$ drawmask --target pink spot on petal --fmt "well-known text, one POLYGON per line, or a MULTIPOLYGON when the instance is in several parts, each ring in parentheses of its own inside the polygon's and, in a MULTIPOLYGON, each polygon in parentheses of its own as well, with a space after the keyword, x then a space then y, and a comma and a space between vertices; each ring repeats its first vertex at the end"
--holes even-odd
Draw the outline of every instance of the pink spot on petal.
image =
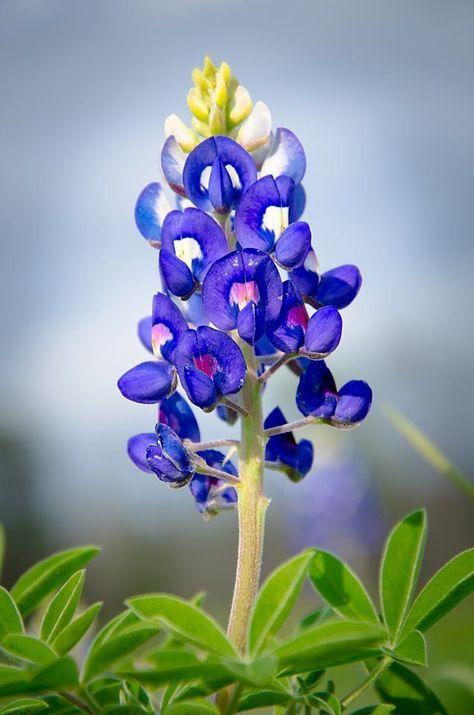
POLYGON ((216 359, 212 355, 208 354, 204 354, 194 358, 194 363, 196 368, 208 376, 212 378, 216 373, 219 369, 219 365, 216 359))
POLYGON ((229 298, 232 304, 237 304, 240 311, 251 301, 258 303, 260 297, 258 287, 255 281, 250 281, 245 283, 235 283, 233 284, 229 294, 229 298))
POLYGON ((302 326, 305 331, 309 320, 308 314, 304 306, 295 306, 289 310, 287 320, 290 326, 302 326))
POLYGON ((167 326, 162 323, 158 323, 152 327, 151 337, 153 349, 155 353, 167 342, 173 339, 173 335, 167 326))

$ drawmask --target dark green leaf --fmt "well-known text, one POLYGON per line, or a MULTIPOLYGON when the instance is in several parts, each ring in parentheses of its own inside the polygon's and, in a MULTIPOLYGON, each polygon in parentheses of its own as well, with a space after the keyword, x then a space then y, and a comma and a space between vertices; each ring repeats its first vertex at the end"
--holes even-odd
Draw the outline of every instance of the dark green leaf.
POLYGON ((376 705, 368 706, 353 712, 352 715, 386 715, 391 712, 395 711, 395 706, 388 704, 380 704, 376 705))
POLYGON ((166 711, 166 715, 218 715, 219 711, 215 705, 204 700, 196 701, 192 702, 181 702, 177 704, 169 706, 166 711))
POLYGON ((414 629, 425 631, 441 618, 474 590, 474 549, 470 549, 459 554, 447 563, 435 574, 418 595, 408 615, 402 631, 402 635, 408 633, 414 629))
POLYGON ((310 613, 301 620, 298 625, 298 630, 302 631, 317 624, 322 622, 331 616, 333 612, 331 608, 322 608, 314 611, 310 613))
POLYGON ((79 602, 83 587, 85 575, 85 571, 81 570, 72 575, 61 588, 51 601, 46 611, 40 627, 40 637, 47 642, 51 643, 61 631, 71 620, 79 602))
POLYGON ((278 665, 278 660, 270 654, 266 654, 249 663, 244 663, 240 661, 233 661, 227 660, 223 662, 231 674, 236 676, 237 681, 245 684, 249 684, 253 686, 261 687, 268 686, 271 682, 276 673, 278 665))
POLYGON ((0 576, 1 578, 5 554, 5 548, 6 542, 4 528, 2 524, 0 522, 0 576))
POLYGON ((38 563, 21 576, 10 592, 24 618, 35 609, 42 599, 67 580, 73 573, 87 564, 99 551, 98 547, 92 546, 85 546, 57 553, 38 563))
POLYGON ((97 602, 89 607, 80 615, 65 627, 55 638, 51 644, 54 651, 60 655, 65 655, 78 643, 88 630, 97 616, 102 606, 102 602, 97 602))
POLYGON ((73 659, 67 656, 59 659, 42 669, 34 675, 30 682, 30 691, 55 690, 59 691, 78 686, 78 671, 77 666, 73 659))
POLYGON ((25 689, 25 685, 28 680, 28 675, 26 671, 19 668, 0 664, 0 697, 11 695, 22 694, 25 689))
POLYGON ((14 601, 6 589, 0 586, 0 644, 6 634, 13 633, 23 633, 24 629, 22 619, 17 607, 14 601))
POLYGON ((294 698, 291 694, 285 692, 268 690, 264 690, 262 691, 248 694, 244 696, 239 700, 239 704, 237 710, 238 712, 247 711, 259 708, 278 706, 284 706, 292 702, 298 702, 298 699, 294 698))
POLYGON ((396 660, 410 664, 422 666, 427 666, 427 661, 426 642, 423 635, 420 631, 414 630, 392 650, 386 648, 382 648, 382 651, 391 656, 396 660))
POLYGON ((279 658, 280 666, 295 672, 324 668, 366 658, 364 654, 373 650, 384 636, 384 631, 382 627, 357 621, 334 621, 320 624, 306 631, 292 639, 274 648, 273 652, 279 658))
POLYGON ((349 619, 360 620, 378 624, 379 620, 373 603, 359 579, 348 566, 333 555, 327 552, 318 550, 309 567, 309 577, 314 587, 336 612, 349 619))
POLYGON ((194 605, 180 598, 164 594, 151 594, 128 599, 127 604, 139 617, 148 621, 153 621, 164 625, 181 638, 209 652, 231 657, 236 655, 234 647, 229 641, 220 626, 205 612, 194 605))
POLYGON ((44 701, 36 699, 27 698, 24 698, 11 702, 2 707, 0 705, 0 715, 25 715, 28 713, 35 713, 47 708, 48 704, 44 701))
POLYGON ((417 581, 422 560, 426 538, 426 513, 421 510, 409 515, 396 525, 387 540, 381 564, 380 575, 380 596, 385 623, 392 638, 395 643, 410 604, 417 581))
POLYGON ((47 715, 80 715, 84 712, 62 696, 56 695, 47 695, 42 697, 48 706, 47 715))
POLYGON ((107 707, 103 710, 104 715, 143 715, 147 711, 141 707, 137 705, 131 704, 125 704, 123 705, 111 705, 107 707))
POLYGON ((258 595, 251 617, 249 637, 249 648, 251 653, 258 652, 268 637, 275 635, 286 620, 298 597, 304 581, 308 566, 314 554, 314 550, 308 550, 298 555, 280 566, 267 578, 258 595))
POLYGON ((88 653, 83 670, 83 680, 86 682, 92 678, 104 672, 108 671, 111 666, 119 661, 126 659, 132 652, 141 646, 157 634, 160 629, 156 626, 152 624, 137 624, 111 637, 97 646, 94 641, 88 653))
POLYGON ((381 674, 375 686, 383 701, 394 704, 396 715, 448 715, 444 707, 432 692, 417 675, 399 663, 393 663, 388 670, 381 674))
POLYGON ((152 663, 152 669, 121 673, 122 677, 129 679, 133 678, 142 683, 156 689, 172 683, 184 683, 199 679, 203 682, 212 682, 217 679, 224 678, 231 680, 229 668, 214 656, 209 657, 204 660, 199 659, 195 654, 181 650, 177 651, 164 650, 161 655, 155 653, 152 663))
POLYGON ((5 636, 2 642, 2 649, 11 655, 23 660, 27 661, 36 665, 47 665, 57 659, 56 655, 49 646, 33 636, 22 634, 10 634, 5 636))
POLYGON ((317 693, 308 697, 308 702, 312 705, 318 708, 320 713, 324 713, 326 715, 341 715, 341 710, 339 702, 331 693, 317 693))

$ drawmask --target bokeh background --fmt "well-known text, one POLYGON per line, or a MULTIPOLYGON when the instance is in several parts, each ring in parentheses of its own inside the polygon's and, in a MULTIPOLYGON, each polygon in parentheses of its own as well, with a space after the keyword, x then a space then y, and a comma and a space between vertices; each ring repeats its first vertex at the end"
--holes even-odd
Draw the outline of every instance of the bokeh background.
MULTIPOLYGON (((124 401, 116 390, 116 378, 145 355, 134 334, 137 319, 149 313, 151 296, 158 287, 156 257, 132 222, 135 197, 145 184, 158 178, 163 120, 172 111, 186 116, 185 98, 192 70, 208 52, 218 62, 225 58, 254 97, 270 105, 275 124, 291 127, 306 146, 308 213, 323 269, 349 261, 360 265, 365 281, 359 298, 345 313, 344 340, 331 364, 339 381, 365 377, 374 387, 375 403, 369 419, 358 431, 334 434, 326 427, 306 432, 315 442, 317 467, 300 486, 285 483, 281 475, 268 474, 267 491, 271 497, 264 572, 299 548, 314 544, 332 549, 361 571, 375 590, 375 565, 387 530, 397 517, 423 504, 429 509, 430 533, 424 578, 451 556, 472 543, 472 504, 421 460, 387 422, 380 408, 388 400, 413 419, 472 477, 473 334, 472 315, 474 140, 474 3, 470 0, 251 1, 185 0, 0 0, 0 141, 1 329, 0 516, 8 531, 7 582, 48 551, 79 542, 98 542, 105 547, 88 583, 89 598, 105 598, 111 614, 126 595, 143 590, 172 590, 185 596, 205 587, 210 608, 224 619, 232 588, 236 529, 235 516, 225 514, 210 523, 202 522, 187 491, 173 492, 133 467, 124 453, 128 435, 153 427, 155 410, 124 401)), ((468 604, 432 632, 433 678, 442 677, 441 662, 445 660, 458 682, 464 681, 472 658, 473 625, 468 604)), ((288 418, 296 418, 294 376, 279 374, 265 396, 267 410, 280 403, 288 418)), ((474 711, 466 687, 436 684, 457 702, 457 713, 474 711)), ((205 436, 213 438, 233 432, 212 416, 200 421, 205 436)), ((313 607, 314 598, 308 591, 305 605, 313 607)))

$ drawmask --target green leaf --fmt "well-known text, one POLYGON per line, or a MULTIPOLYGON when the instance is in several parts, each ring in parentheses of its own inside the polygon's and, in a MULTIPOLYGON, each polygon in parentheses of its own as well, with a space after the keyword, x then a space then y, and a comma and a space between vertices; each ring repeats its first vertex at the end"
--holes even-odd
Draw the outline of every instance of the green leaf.
POLYGON ((275 675, 278 665, 278 660, 270 654, 266 654, 249 663, 244 663, 240 661, 233 661, 227 660, 223 662, 229 672, 236 676, 236 681, 258 687, 268 686, 275 675))
POLYGON ((152 624, 137 624, 111 637, 107 640, 97 646, 93 643, 88 653, 83 670, 83 680, 86 682, 97 675, 104 672, 108 671, 113 664, 125 659, 135 650, 141 646, 157 634, 160 629, 156 626, 152 624))
POLYGON ((47 695, 42 697, 48 706, 47 715, 81 715, 83 711, 64 698, 58 695, 47 695))
POLYGON ((470 549, 459 554, 447 563, 435 574, 418 595, 409 613, 402 630, 402 635, 414 629, 425 631, 440 619, 474 590, 474 549, 470 549))
POLYGON ((123 705, 113 705, 106 707, 103 711, 104 715, 143 715, 147 711, 140 706, 132 704, 125 704, 123 705))
POLYGON ((326 715, 341 715, 341 710, 339 702, 331 693, 317 693, 308 697, 308 702, 312 705, 318 708, 320 713, 324 713, 326 715))
POLYGON ((0 708, 0 715, 20 715, 38 712, 47 708, 48 704, 44 701, 36 699, 26 698, 22 698, 6 705, 0 708))
POLYGON ((11 590, 11 594, 24 618, 35 609, 42 599, 67 580, 72 574, 90 561, 99 551, 98 547, 92 546, 85 546, 57 553, 38 563, 21 576, 11 590))
POLYGON ((396 640, 408 609, 418 577, 423 555, 426 538, 426 514, 423 509, 410 514, 395 526, 387 540, 381 563, 380 576, 380 595, 385 624, 394 642, 396 640))
POLYGON ((260 650, 266 639, 276 634, 287 618, 297 599, 301 590, 309 564, 314 554, 314 550, 309 550, 300 554, 281 565, 267 578, 258 595, 251 617, 249 637, 249 651, 254 654, 260 650))
POLYGON ((239 701, 237 712, 247 711, 259 708, 278 706, 284 706, 292 702, 298 702, 298 699, 293 697, 291 694, 280 691, 264 690, 257 692, 248 694, 242 697, 239 701))
POLYGON ((169 706, 166 711, 166 715, 218 715, 219 711, 216 706, 211 703, 204 700, 196 701, 192 702, 181 702, 177 704, 169 706))
POLYGON ((2 574, 2 573, 5 555, 5 548, 6 544, 5 533, 3 525, 0 522, 0 578, 2 574))
POLYGON ((420 631, 414 630, 392 650, 386 648, 382 648, 383 652, 389 655, 398 661, 420 666, 427 666, 427 655, 426 642, 423 635, 420 631))
POLYGON ((357 621, 333 621, 323 623, 305 631, 294 638, 274 648, 273 653, 279 658, 280 666, 286 668, 292 672, 301 672, 307 670, 315 670, 366 658, 366 653, 372 651, 384 636, 384 631, 382 627, 357 621))
POLYGON ((129 679, 133 678, 143 684, 157 689, 165 685, 176 683, 186 683, 198 679, 203 682, 212 681, 223 677, 228 679, 230 669, 214 656, 209 657, 204 660, 199 659, 196 654, 181 650, 175 651, 166 649, 159 653, 154 654, 152 660, 152 667, 148 670, 134 671, 130 672, 126 671, 120 673, 121 677, 129 679))
POLYGON ((0 644, 6 634, 13 633, 24 633, 24 628, 21 616, 13 599, 5 588, 0 586, 0 644))
POLYGON ((298 631, 302 631, 319 623, 320 623, 330 617, 333 613, 332 608, 324 608, 315 610, 310 613, 301 619, 298 625, 298 631))
POLYGON ((40 629, 40 637, 47 642, 52 642, 60 632, 71 620, 77 607, 83 588, 85 576, 85 570, 80 570, 73 574, 60 589, 50 603, 44 615, 40 629))
POLYGON ((140 618, 162 624, 186 641, 209 652, 230 657, 237 655, 234 647, 229 641, 220 626, 205 612, 194 605, 180 598, 164 594, 149 594, 128 599, 127 604, 140 618))
POLYGON ((56 655, 49 646, 33 636, 18 633, 5 636, 2 642, 2 649, 8 653, 20 659, 25 660, 36 665, 47 665, 57 659, 56 655))
POLYGON ((377 705, 367 706, 363 708, 356 711, 353 711, 352 715, 386 715, 391 712, 395 711, 395 706, 390 704, 379 704, 377 705))
POLYGON ((444 707, 434 694, 422 681, 417 675, 404 666, 398 663, 393 663, 377 680, 375 687, 384 702, 392 703, 395 707, 396 715, 448 715, 444 707))
POLYGON ((76 664, 72 658, 66 656, 43 668, 32 677, 27 690, 37 692, 48 690, 54 690, 61 691, 78 686, 78 669, 76 664))
POLYGON ((406 439, 411 445, 436 471, 444 476, 461 489, 472 499, 474 499, 474 485, 446 456, 416 425, 401 413, 393 405, 385 404, 383 408, 384 413, 392 424, 406 439))
POLYGON ((89 607, 80 615, 65 627, 55 638, 51 644, 54 651, 59 655, 65 655, 77 644, 89 629, 96 618, 102 606, 102 602, 97 602, 89 607))
POLYGON ((309 577, 314 587, 331 606, 337 612, 345 618, 364 621, 379 624, 379 620, 374 606, 364 587, 358 578, 348 566, 333 555, 327 552, 318 550, 310 565, 309 572, 309 577))

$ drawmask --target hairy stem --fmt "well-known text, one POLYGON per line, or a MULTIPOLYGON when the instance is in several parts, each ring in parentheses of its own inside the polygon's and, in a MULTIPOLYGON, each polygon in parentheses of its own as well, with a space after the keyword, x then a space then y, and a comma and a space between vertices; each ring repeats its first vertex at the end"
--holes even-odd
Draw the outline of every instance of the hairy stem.
POLYGON ((379 663, 369 674, 367 678, 341 701, 342 708, 345 709, 355 700, 374 684, 386 668, 392 663, 392 658, 389 656, 385 656, 379 663))
POLYGON ((317 417, 309 416, 299 420, 270 428, 264 430, 264 437, 267 438, 288 432, 314 424, 330 424, 328 419, 317 417))
POLYGON ((296 355, 296 353, 285 353, 278 358, 259 378, 259 382, 263 383, 267 381, 280 367, 293 359, 296 355))

